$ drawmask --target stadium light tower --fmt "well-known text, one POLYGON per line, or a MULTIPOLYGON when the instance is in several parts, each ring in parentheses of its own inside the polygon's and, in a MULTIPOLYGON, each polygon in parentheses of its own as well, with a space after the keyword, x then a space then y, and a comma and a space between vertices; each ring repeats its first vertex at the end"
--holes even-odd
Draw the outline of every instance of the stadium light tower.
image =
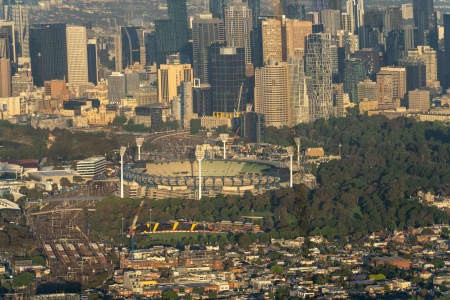
POLYGON ((121 179, 120 186, 121 184, 120 197, 123 198, 124 198, 124 191, 123 174, 123 170, 124 160, 123 162, 124 155, 126 151, 126 147, 125 146, 121 146, 123 147, 120 147, 120 154, 121 162, 120 160, 121 168, 121 179))
POLYGON ((293 185, 293 162, 294 148, 293 146, 289 146, 288 148, 287 146, 287 151, 290 158, 290 186, 292 189, 293 185))
POLYGON ((300 151, 301 141, 299 137, 295 137, 294 140, 297 146, 297 160, 298 170, 300 170, 300 151))
POLYGON ((223 159, 226 160, 226 142, 228 141, 229 135, 230 134, 221 134, 220 133, 219 138, 223 143, 223 159))
POLYGON ((197 145, 195 153, 196 159, 198 160, 199 176, 199 196, 198 200, 201 200, 202 196, 202 182, 201 163, 205 156, 205 152, 200 145, 197 145))
POLYGON ((144 138, 142 137, 137 137, 136 139, 136 143, 138 150, 138 159, 140 162, 141 158, 141 148, 144 142, 144 138))

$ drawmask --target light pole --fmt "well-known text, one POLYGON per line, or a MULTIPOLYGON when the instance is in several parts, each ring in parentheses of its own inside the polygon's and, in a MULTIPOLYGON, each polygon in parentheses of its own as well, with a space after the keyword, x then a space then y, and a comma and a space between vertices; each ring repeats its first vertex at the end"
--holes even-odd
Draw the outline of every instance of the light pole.
POLYGON ((297 146, 297 159, 298 171, 300 171, 300 151, 301 141, 299 137, 295 137, 294 140, 297 146))
POLYGON ((144 138, 142 137, 137 137, 136 139, 136 143, 138 150, 138 159, 140 162, 141 158, 141 148, 144 142, 144 138))
POLYGON ((226 142, 228 141, 229 135, 230 134, 221 134, 220 133, 219 138, 223 143, 223 159, 226 160, 226 142))
POLYGON ((198 162, 199 174, 199 195, 198 200, 201 200, 202 196, 202 179, 201 166, 201 162, 204 158, 205 156, 205 152, 202 148, 201 146, 197 145, 195 153, 196 158, 198 162))
POLYGON ((122 146, 120 149, 120 153, 121 161, 120 160, 121 168, 121 181, 120 186, 121 184, 120 197, 123 198, 124 198, 124 192, 123 175, 123 170, 124 160, 123 162, 124 155, 126 151, 126 147, 122 146))
POLYGON ((293 185, 293 162, 294 148, 293 146, 289 146, 288 148, 287 146, 287 151, 290 158, 290 186, 292 189, 293 185))

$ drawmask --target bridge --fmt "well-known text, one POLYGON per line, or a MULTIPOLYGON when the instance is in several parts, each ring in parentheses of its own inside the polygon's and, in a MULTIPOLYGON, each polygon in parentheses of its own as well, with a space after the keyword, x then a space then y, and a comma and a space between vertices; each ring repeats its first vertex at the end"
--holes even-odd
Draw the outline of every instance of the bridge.
MULTIPOLYGON (((62 213, 74 211, 82 211, 85 209, 81 208, 68 208, 66 209, 56 209, 47 211, 37 212, 30 214, 33 216, 49 214, 56 213, 62 213)), ((87 211, 91 212, 95 212, 97 210, 95 209, 87 209, 87 211)))

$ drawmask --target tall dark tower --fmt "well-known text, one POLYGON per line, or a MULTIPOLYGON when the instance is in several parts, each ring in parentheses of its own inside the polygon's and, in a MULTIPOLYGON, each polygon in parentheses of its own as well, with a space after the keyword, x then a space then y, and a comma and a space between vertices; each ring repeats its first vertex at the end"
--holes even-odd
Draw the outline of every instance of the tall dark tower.
POLYGON ((187 44, 188 38, 188 23, 187 15, 186 0, 167 0, 168 6, 168 14, 169 18, 172 22, 173 29, 175 33, 176 41, 176 49, 182 49, 187 44))
POLYGON ((209 10, 211 14, 212 14, 214 18, 223 19, 224 17, 224 11, 225 5, 230 1, 226 0, 209 0, 209 10))
POLYGON ((97 46, 96 39, 91 39, 89 40, 88 41, 87 49, 88 67, 88 81, 96 85, 98 81, 98 77, 97 54, 97 46))
POLYGON ((252 11, 252 21, 253 27, 254 29, 257 25, 257 22, 260 15, 260 0, 247 0, 247 5, 252 11))
MULTIPOLYGON (((233 112, 237 105, 241 88, 245 80, 245 48, 227 48, 219 44, 213 44, 209 50, 209 60, 208 64, 209 68, 209 82, 211 86, 212 112, 233 112)), ((241 107, 236 110, 241 111, 246 101, 246 97, 243 92, 241 96, 241 107)), ((242 91, 245 90, 243 86, 242 91)))
POLYGON ((414 21, 416 28, 415 41, 416 39, 416 45, 424 45, 428 44, 427 39, 429 36, 434 34, 436 21, 435 19, 434 8, 433 0, 413 0, 413 7, 414 21))
POLYGON ((443 73, 442 71, 444 77, 442 81, 443 81, 443 87, 445 88, 449 88, 450 86, 450 72, 447 67, 450 66, 450 13, 449 15, 448 13, 444 15, 444 42, 445 56, 444 54, 445 66, 446 64, 447 68, 444 68, 443 73))
POLYGON ((33 76, 34 84, 38 86, 43 86, 45 81, 56 79, 68 79, 67 51, 66 34, 66 24, 35 24, 30 30, 30 51, 32 75, 33 76))

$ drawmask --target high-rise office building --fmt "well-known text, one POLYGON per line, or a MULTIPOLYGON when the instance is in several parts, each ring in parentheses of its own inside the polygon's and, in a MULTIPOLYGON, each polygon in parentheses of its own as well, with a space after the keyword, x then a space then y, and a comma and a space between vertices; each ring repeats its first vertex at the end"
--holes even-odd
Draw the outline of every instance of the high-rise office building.
POLYGON ((391 31, 398 30, 402 30, 403 24, 403 20, 402 16, 401 7, 393 6, 395 7, 388 7, 385 9, 384 16, 384 32, 385 36, 389 36, 388 35, 391 31))
MULTIPOLYGON (((450 13, 448 13, 444 15, 444 46, 445 52, 444 57, 445 65, 450 66, 450 13)), ((443 80, 441 80, 443 84, 441 85, 446 89, 450 87, 450 72, 449 68, 445 68, 442 73, 443 80)))
POLYGON ((302 4, 302 0, 281 0, 281 5, 282 11, 274 15, 285 15, 287 19, 291 19, 304 20, 306 15, 305 9, 305 5, 302 4))
POLYGON ((351 58, 345 62, 344 85, 343 84, 344 92, 348 93, 352 102, 357 102, 358 98, 357 88, 357 84, 365 80, 367 73, 364 61, 356 58, 351 58))
POLYGON ((374 79, 376 73, 379 71, 381 63, 380 60, 381 60, 379 52, 374 49, 370 48, 365 48, 355 52, 353 55, 356 58, 363 60, 365 63, 366 68, 368 76, 374 79))
POLYGON ((309 101, 307 89, 306 79, 304 71, 304 62, 303 58, 295 57, 291 57, 288 59, 289 97, 289 126, 295 126, 301 123, 306 123, 310 121, 309 112, 309 101))
POLYGON ((378 98, 378 102, 380 105, 385 104, 391 104, 394 100, 394 75, 390 73, 380 71, 376 76, 377 92, 378 98))
POLYGON ((174 25, 172 21, 168 19, 160 19, 155 21, 155 45, 156 51, 155 60, 157 64, 165 64, 167 55, 178 52, 177 43, 177 39, 174 29, 173 31, 174 25))
POLYGON ((112 104, 120 104, 122 98, 124 98, 126 94, 126 79, 124 74, 119 72, 114 72, 107 78, 108 84, 108 93, 109 103, 112 104))
POLYGON ((209 83, 211 86, 211 104, 213 112, 225 112, 242 111, 245 106, 245 99, 246 99, 244 83, 246 79, 245 76, 245 48, 238 48, 224 47, 218 43, 210 47, 209 56, 209 83), (241 99, 239 108, 238 105, 239 99, 241 99))
POLYGON ((261 24, 262 36, 262 45, 263 63, 267 63, 270 59, 279 62, 283 61, 283 48, 282 25, 282 21, 279 19, 275 19, 273 18, 271 19, 262 20, 261 24))
POLYGON ((386 65, 398 65, 399 61, 406 55, 405 46, 404 31, 400 30, 395 30, 390 32, 386 39, 386 43, 385 60, 386 65))
POLYGON ((69 84, 74 85, 83 85, 87 84, 89 80, 88 73, 87 41, 87 36, 86 27, 81 26, 68 25, 66 28, 67 52, 67 56, 68 80, 69 84))
POLYGON ((402 17, 405 20, 409 20, 414 18, 413 9, 413 4, 411 3, 406 3, 401 5, 402 17))
POLYGON ((252 14, 252 23, 254 29, 257 25, 258 19, 260 16, 260 1, 262 0, 244 0, 244 2, 246 2, 249 9, 251 10, 252 14))
POLYGON ((400 65, 406 69, 406 75, 407 91, 424 88, 427 83, 426 78, 427 74, 426 70, 426 66, 424 62, 421 58, 415 57, 407 57, 401 61, 400 65))
POLYGON ((201 15, 192 21, 193 56, 194 77, 199 79, 203 82, 208 82, 208 48, 214 43, 223 43, 225 38, 223 20, 215 19, 210 15, 201 15))
POLYGON ((350 28, 352 33, 358 33, 359 28, 363 26, 364 26, 364 1, 362 0, 347 0, 346 5, 346 11, 349 17, 350 21, 350 28))
POLYGON ((415 40, 414 35, 415 30, 413 25, 404 25, 403 27, 405 46, 405 51, 416 48, 415 47, 415 40))
POLYGON ((319 33, 309 35, 306 41, 305 58, 307 82, 308 88, 308 95, 310 103, 310 120, 314 121, 321 118, 327 119, 332 116, 333 110, 332 87, 332 70, 330 56, 330 52, 331 38, 329 34, 319 33))
POLYGON ((246 64, 252 64, 252 53, 250 36, 253 28, 252 21, 253 16, 251 10, 243 3, 236 0, 228 4, 225 9, 225 34, 227 45, 228 47, 237 48, 243 48, 245 51, 245 60, 246 64))
POLYGON ((437 75, 437 55, 436 51, 429 46, 418 46, 417 49, 408 51, 408 57, 417 57, 423 60, 426 66, 426 82, 427 86, 432 86, 436 85, 438 80, 437 75))
POLYGON ((255 73, 255 112, 259 113, 264 115, 266 126, 273 126, 278 128, 289 125, 289 96, 288 73, 288 63, 269 60, 265 66, 261 68, 256 68, 255 73))
POLYGON ((284 31, 286 47, 286 54, 287 58, 292 57, 296 57, 301 56, 302 58, 305 50, 305 40, 308 35, 312 33, 312 23, 308 21, 304 21, 288 19, 284 19, 284 31))
POLYGON ((168 8, 168 14, 169 18, 172 22, 173 29, 175 33, 175 44, 177 49, 180 50, 187 44, 189 36, 188 35, 188 28, 189 30, 187 13, 186 0, 167 0, 168 8))
MULTIPOLYGON (((403 99, 406 93, 406 69, 403 67, 382 67, 380 70, 379 74, 391 74, 393 77, 393 99, 403 99)), ((378 80, 378 75, 377 77, 377 82, 378 80)))
POLYGON ((430 95, 430 91, 426 90, 421 90, 417 89, 415 90, 409 91, 408 96, 408 109, 414 111, 425 112, 429 110, 431 106, 430 95))
POLYGON ((43 86, 44 82, 55 79, 63 79, 67 80, 68 75, 67 60, 66 26, 65 24, 64 24, 35 24, 30 29, 30 48, 31 66, 34 83, 37 86, 43 86))
POLYGON ((341 10, 343 5, 343 0, 328 0, 328 9, 337 10, 341 10))
POLYGON ((378 99, 378 90, 377 83, 370 80, 371 79, 367 79, 357 84, 357 101, 360 102, 364 100, 364 99, 368 99, 370 101, 377 101, 378 99))
POLYGON ((179 87, 183 84, 181 83, 188 81, 193 82, 193 71, 190 64, 162 64, 158 70, 158 101, 168 104, 174 97, 178 96, 179 87))
POLYGON ((121 70, 125 69, 129 66, 139 63, 145 66, 145 49, 144 32, 142 28, 133 26, 121 26, 119 30, 120 31, 119 35, 121 36, 117 38, 118 45, 116 43, 116 59, 118 59, 118 65, 121 70))
POLYGON ((8 58, 12 61, 17 62, 16 48, 15 29, 14 22, 10 21, 4 21, 0 20, 0 57, 4 57, 8 58))
POLYGON ((11 61, 7 58, 0 58, 0 97, 11 97, 12 95, 12 86, 11 67, 11 61))
POLYGON ((324 32, 329 33, 332 35, 336 35, 336 31, 341 30, 341 14, 339 10, 324 9, 320 11, 320 20, 324 27, 324 32))
POLYGON ((16 47, 17 57, 30 58, 29 45, 29 7, 25 5, 19 4, 11 5, 4 6, 5 19, 9 21, 13 21, 15 26, 16 47))
POLYGON ((222 19, 224 19, 224 11, 225 7, 229 1, 230 0, 209 0, 209 12, 212 14, 213 18, 222 19))
POLYGON ((95 39, 89 39, 88 41, 87 48, 88 70, 88 81, 96 85, 98 81, 98 65, 97 44, 97 40, 95 39))
POLYGON ((416 42, 416 46, 421 45, 427 45, 427 37, 434 29, 435 31, 434 25, 436 20, 434 18, 434 0, 413 0, 413 9, 414 21, 416 28, 415 36, 416 42))
POLYGON ((343 84, 341 83, 337 83, 339 84, 333 84, 333 100, 335 111, 335 116, 339 118, 344 117, 346 113, 345 109, 344 92, 343 84))

